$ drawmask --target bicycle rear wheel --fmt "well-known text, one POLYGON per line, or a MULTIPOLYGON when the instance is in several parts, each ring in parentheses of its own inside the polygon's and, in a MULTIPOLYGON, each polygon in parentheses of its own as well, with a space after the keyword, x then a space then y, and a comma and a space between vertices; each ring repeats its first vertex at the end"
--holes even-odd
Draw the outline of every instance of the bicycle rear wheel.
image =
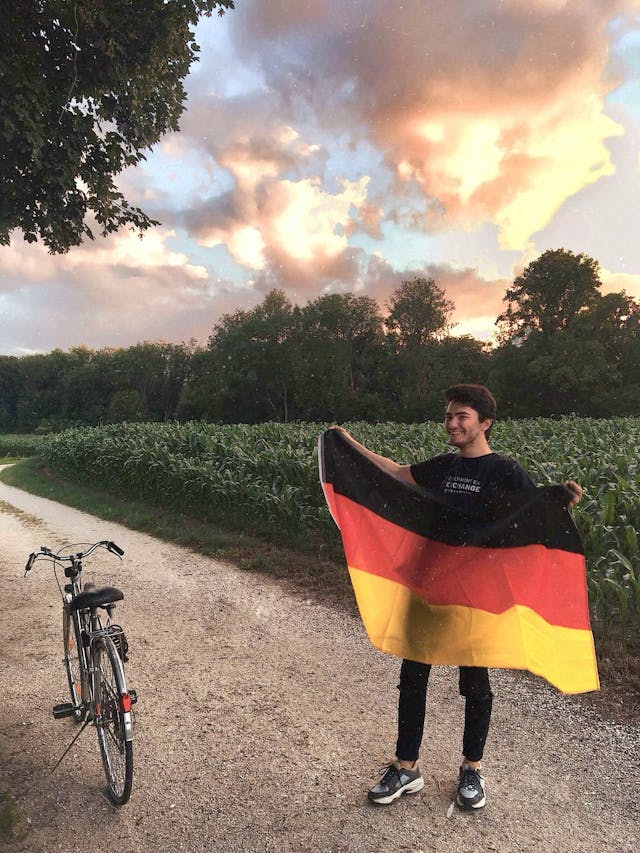
POLYGON ((122 664, 112 641, 106 637, 97 641, 94 653, 94 661, 96 668, 95 695, 96 725, 102 760, 108 785, 110 799, 117 805, 122 805, 128 802, 131 793, 133 774, 133 756, 130 699, 126 686, 122 664))
POLYGON ((82 679, 81 653, 78 643, 80 638, 76 637, 75 623, 66 605, 63 610, 63 631, 64 661, 71 701, 74 707, 74 718, 78 723, 86 717, 86 710, 82 707, 81 677, 82 679))

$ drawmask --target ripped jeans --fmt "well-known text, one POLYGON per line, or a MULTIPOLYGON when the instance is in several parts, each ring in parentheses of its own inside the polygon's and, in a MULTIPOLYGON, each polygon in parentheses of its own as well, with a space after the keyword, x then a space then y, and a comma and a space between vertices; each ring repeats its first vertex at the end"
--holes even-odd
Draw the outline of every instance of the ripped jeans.
MULTIPOLYGON (((398 711, 398 737, 396 751, 396 757, 400 760, 413 761, 417 760, 423 735, 425 717, 427 685, 432 665, 404 659, 402 663, 398 688, 400 692, 398 711)), ((480 667, 459 667, 459 690, 461 695, 465 697, 465 718, 463 740, 463 755, 470 761, 478 761, 482 758, 490 721, 493 695, 490 686, 488 669, 480 667)))

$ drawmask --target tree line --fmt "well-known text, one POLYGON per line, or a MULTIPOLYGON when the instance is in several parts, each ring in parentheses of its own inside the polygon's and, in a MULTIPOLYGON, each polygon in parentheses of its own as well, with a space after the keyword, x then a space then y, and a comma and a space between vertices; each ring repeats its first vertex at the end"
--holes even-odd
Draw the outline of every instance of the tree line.
POLYGON ((492 388, 499 401, 501 415, 515 417, 549 416, 571 413, 590 416, 640 415, 640 304, 623 292, 601 294, 598 261, 560 248, 545 252, 519 275, 505 293, 505 311, 497 318, 498 338, 493 346, 468 336, 451 336, 451 320, 455 306, 432 278, 417 277, 401 283, 383 308, 369 297, 348 293, 323 295, 301 307, 292 304, 281 290, 272 290, 257 307, 224 315, 213 328, 207 344, 141 343, 125 349, 92 350, 83 346, 23 357, 0 356, 0 432, 51 432, 70 426, 127 421, 204 420, 222 423, 305 420, 326 422, 353 420, 418 422, 442 417, 442 391, 455 382, 480 382, 492 388))

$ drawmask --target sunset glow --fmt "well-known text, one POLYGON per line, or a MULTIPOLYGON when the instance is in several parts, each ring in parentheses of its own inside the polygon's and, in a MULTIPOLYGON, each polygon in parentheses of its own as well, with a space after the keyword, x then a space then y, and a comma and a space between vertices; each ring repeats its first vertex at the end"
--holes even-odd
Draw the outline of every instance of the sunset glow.
POLYGON ((257 305, 271 287, 281 287, 292 301, 303 304, 323 293, 353 291, 374 297, 382 306, 401 281, 416 275, 433 276, 456 306, 453 333, 491 339, 506 287, 530 260, 547 250, 562 247, 596 257, 602 268, 603 292, 619 288, 640 299, 639 193, 640 99, 637 58, 638 6, 631 0, 588 0, 580 4, 534 0, 528 4, 490 0, 479 7, 461 1, 433 3, 427 16, 423 2, 409 0, 391 17, 383 0, 355 0, 351 3, 238 0, 234 12, 202 20, 196 33, 202 56, 186 80, 188 95, 180 133, 166 136, 141 165, 120 176, 125 197, 162 223, 141 239, 127 230, 53 256, 15 235, 10 247, 0 249, 2 276, 0 280, 1 351, 10 355, 87 343, 90 347, 123 346, 142 340, 205 340, 222 313, 257 305))

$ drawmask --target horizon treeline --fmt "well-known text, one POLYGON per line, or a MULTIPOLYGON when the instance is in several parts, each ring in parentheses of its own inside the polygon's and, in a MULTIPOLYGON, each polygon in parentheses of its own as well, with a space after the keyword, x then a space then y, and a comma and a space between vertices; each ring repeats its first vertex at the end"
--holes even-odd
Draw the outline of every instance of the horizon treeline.
POLYGON ((488 384, 498 399, 500 417, 527 417, 575 414, 597 417, 640 415, 640 304, 623 292, 601 295, 597 260, 559 248, 544 253, 518 276, 504 294, 505 310, 497 319, 498 337, 494 346, 467 336, 451 336, 451 319, 455 306, 433 279, 420 277, 401 283, 384 306, 356 293, 327 294, 300 307, 291 304, 281 290, 272 290, 256 308, 224 315, 212 330, 207 344, 147 342, 121 349, 92 350, 84 346, 21 357, 0 356, 0 432, 50 432, 73 426, 132 421, 202 420, 225 423, 352 420, 415 422, 441 419, 444 389, 458 381, 488 384))

